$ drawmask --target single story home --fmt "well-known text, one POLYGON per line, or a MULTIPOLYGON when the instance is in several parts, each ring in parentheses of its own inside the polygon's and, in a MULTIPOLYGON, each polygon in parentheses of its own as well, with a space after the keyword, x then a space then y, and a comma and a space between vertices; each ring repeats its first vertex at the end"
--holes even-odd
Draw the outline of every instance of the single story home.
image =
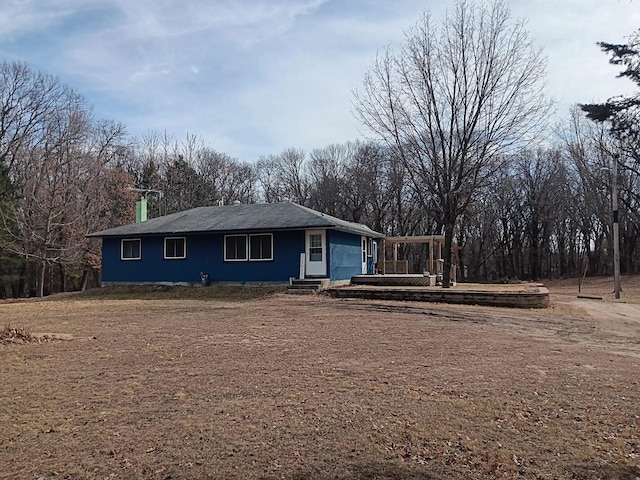
POLYGON ((199 207, 137 223, 88 234, 89 237, 102 238, 102 285, 125 283, 149 283, 192 284, 204 282, 247 283, 286 283, 292 278, 321 278, 336 282, 348 280, 353 276, 374 272, 374 264, 377 250, 375 240, 384 236, 363 225, 342 220, 288 201, 274 204, 237 204, 225 206, 199 207))

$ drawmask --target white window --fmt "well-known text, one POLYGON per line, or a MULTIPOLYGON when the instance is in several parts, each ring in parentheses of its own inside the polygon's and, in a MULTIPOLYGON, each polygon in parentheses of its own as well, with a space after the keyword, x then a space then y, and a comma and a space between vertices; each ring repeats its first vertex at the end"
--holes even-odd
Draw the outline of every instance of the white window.
POLYGON ((253 234, 249 236, 249 259, 252 261, 266 261, 273 260, 273 234, 253 234))
POLYGON ((121 260, 141 260, 141 239, 121 239, 121 260))
POLYGON ((224 238, 224 261, 245 261, 248 259, 247 252, 247 235, 226 235, 224 238))
POLYGON ((164 240, 164 259, 186 259, 186 237, 166 237, 164 240))
POLYGON ((309 234, 309 261, 315 262, 319 262, 323 261, 323 234, 309 234))

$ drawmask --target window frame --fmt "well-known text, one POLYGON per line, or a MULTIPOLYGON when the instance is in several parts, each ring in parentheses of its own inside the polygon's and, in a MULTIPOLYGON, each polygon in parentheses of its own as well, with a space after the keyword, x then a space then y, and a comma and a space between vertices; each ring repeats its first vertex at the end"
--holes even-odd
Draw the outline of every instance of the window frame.
POLYGON ((163 255, 165 260, 181 260, 187 258, 187 241, 186 237, 182 236, 183 237, 164 237, 163 246, 163 255), (183 240, 183 256, 167 256, 167 240, 183 240))
POLYGON ((244 262, 248 261, 249 255, 248 234, 229 234, 228 235, 224 235, 223 240, 223 261, 228 262, 244 262), (227 237, 243 237, 245 242, 245 258, 236 258, 232 259, 228 258, 227 253, 227 237))
POLYGON ((308 261, 321 263, 326 261, 325 252, 325 246, 323 241, 324 235, 320 232, 316 233, 309 233, 309 246, 308 250, 309 256, 308 261), (314 246, 313 239, 319 239, 319 245, 314 246), (319 255, 319 258, 314 257, 314 255, 319 255))
POLYGON ((120 261, 136 261, 141 260, 142 253, 141 242, 141 238, 121 238, 120 261), (138 242, 138 257, 124 257, 124 246, 125 242, 138 242))
POLYGON ((273 239, 273 233, 259 233, 255 234, 248 234, 248 260, 252 262, 256 262, 273 261, 274 257, 273 244, 274 244, 273 239), (271 254, 269 258, 252 258, 251 241, 251 237, 270 237, 270 252, 271 254))

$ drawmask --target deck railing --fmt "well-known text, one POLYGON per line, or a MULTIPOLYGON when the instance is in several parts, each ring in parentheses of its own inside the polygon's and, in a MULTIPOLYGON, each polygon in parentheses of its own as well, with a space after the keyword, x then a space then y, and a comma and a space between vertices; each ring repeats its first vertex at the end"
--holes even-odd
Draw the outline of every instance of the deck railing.
POLYGON ((409 260, 395 260, 397 261, 389 260, 385 260, 384 265, 384 273, 389 274, 408 274, 408 270, 409 260))

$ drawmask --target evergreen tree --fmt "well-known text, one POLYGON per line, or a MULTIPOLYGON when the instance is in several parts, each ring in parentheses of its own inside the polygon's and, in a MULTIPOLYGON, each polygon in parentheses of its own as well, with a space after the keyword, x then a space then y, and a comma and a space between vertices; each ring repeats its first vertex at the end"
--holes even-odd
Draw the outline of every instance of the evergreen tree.
MULTIPOLYGON (((604 103, 579 105, 589 118, 598 122, 610 122, 611 132, 624 143, 638 145, 640 138, 640 92, 627 96, 622 95, 610 98, 604 103)), ((597 43, 604 52, 610 55, 609 63, 623 67, 622 71, 616 76, 620 78, 627 78, 640 87, 640 29, 630 37, 628 44, 615 44, 604 42, 597 43)))

